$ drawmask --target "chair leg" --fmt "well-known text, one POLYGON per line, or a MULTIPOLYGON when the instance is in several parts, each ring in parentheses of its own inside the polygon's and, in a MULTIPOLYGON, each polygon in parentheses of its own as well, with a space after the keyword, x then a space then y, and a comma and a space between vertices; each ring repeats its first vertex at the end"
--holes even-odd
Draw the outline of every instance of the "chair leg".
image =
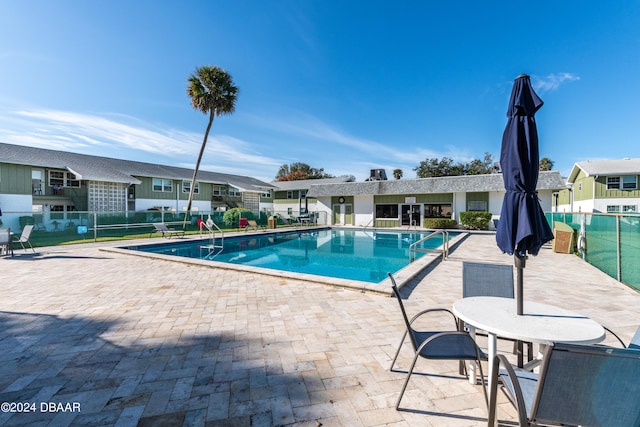
POLYGON ((390 371, 392 371, 401 349, 407 335, 407 331, 405 331, 399 344, 391 365, 390 367, 390 371))
POLYGON ((399 395, 395 406, 396 410, 398 410, 400 403, 407 386, 418 358, 420 355, 418 351, 415 355, 407 375, 406 379, 399 395))

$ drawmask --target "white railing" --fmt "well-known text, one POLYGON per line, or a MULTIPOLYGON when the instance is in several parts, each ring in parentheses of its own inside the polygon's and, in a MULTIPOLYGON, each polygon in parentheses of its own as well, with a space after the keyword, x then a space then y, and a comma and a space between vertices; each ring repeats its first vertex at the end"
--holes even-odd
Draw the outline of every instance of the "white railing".
POLYGON ((224 233, 213 220, 209 217, 206 221, 202 221, 200 230, 202 230, 202 227, 206 228, 209 232, 211 239, 211 244, 206 246, 201 247, 209 250, 208 254, 205 257, 205 259, 213 259, 223 251, 224 247, 224 233), (216 231, 220 233, 220 239, 219 244, 216 244, 216 231))
POLYGON ((443 260, 447 259, 449 251, 449 232, 446 230, 438 230, 433 232, 425 237, 411 244, 409 250, 409 254, 410 262, 416 261, 415 260, 418 252, 442 252, 443 256, 443 260), (422 243, 435 237, 440 235, 442 236, 442 249, 433 249, 423 248, 417 247, 422 243))

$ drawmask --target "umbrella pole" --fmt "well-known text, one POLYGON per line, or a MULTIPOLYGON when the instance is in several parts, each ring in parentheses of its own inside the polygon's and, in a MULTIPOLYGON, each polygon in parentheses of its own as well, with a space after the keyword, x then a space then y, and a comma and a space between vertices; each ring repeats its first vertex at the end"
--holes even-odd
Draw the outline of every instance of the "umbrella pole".
POLYGON ((520 255, 516 252, 514 255, 514 261, 517 272, 516 292, 517 304, 517 315, 523 315, 523 270, 526 265, 526 255, 520 255))

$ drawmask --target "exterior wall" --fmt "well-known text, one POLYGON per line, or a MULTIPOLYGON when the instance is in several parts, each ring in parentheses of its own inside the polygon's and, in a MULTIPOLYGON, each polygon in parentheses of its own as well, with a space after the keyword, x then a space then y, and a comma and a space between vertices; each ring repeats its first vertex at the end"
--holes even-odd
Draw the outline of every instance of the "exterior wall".
POLYGON ((594 199, 640 199, 640 189, 632 190, 607 190, 606 184, 607 178, 606 176, 602 176, 595 179, 594 187, 594 199))
POLYGON ((623 206, 635 206, 635 211, 631 212, 640 212, 640 199, 636 198, 624 198, 595 199, 593 206, 594 212, 608 213, 607 206, 619 206, 621 210, 618 212, 623 213, 627 213, 622 211, 623 206))
MULTIPOLYGON (((188 201, 189 192, 182 192, 182 180, 169 180, 172 182, 173 188, 171 192, 165 192, 153 191, 153 177, 137 177, 142 183, 134 185, 134 193, 136 199, 154 199, 159 201, 162 200, 181 200, 188 201)), ((212 196, 212 184, 199 182, 198 183, 199 194, 194 194, 193 201, 210 201, 212 196)))
POLYGON ((316 211, 320 213, 325 213, 319 215, 319 219, 326 219, 326 224, 318 224, 321 225, 327 225, 331 224, 331 197, 319 197, 316 202, 316 211))
POLYGON ((542 190, 538 191, 538 196, 541 207, 544 212, 551 212, 552 210, 553 204, 552 206, 553 200, 553 191, 551 190, 542 190))
POLYGON ((581 170, 579 171, 573 184, 573 197, 574 203, 579 202, 592 200, 594 197, 594 186, 593 177, 588 176, 581 170))
POLYGON ((371 226, 373 223, 374 213, 375 209, 374 204, 374 197, 371 195, 361 195, 357 196, 354 196, 354 200, 355 224, 357 226, 364 227, 368 225, 371 226))
POLYGON ((32 199, 31 195, 15 194, 0 194, 0 210, 2 210, 2 215, 0 218, 2 221, 2 228, 10 228, 13 230, 20 230, 18 217, 26 215, 30 215, 32 212, 32 199))
POLYGON ((31 167, 29 166, 1 163, 0 166, 0 194, 25 194, 32 195, 31 178, 31 167))

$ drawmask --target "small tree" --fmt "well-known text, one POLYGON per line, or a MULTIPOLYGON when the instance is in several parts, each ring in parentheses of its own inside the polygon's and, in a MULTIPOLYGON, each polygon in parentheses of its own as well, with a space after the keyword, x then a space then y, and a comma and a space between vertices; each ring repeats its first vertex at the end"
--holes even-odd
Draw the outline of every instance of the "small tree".
POLYGON ((402 178, 403 174, 403 170, 398 168, 393 170, 393 175, 396 180, 398 180, 402 178))

